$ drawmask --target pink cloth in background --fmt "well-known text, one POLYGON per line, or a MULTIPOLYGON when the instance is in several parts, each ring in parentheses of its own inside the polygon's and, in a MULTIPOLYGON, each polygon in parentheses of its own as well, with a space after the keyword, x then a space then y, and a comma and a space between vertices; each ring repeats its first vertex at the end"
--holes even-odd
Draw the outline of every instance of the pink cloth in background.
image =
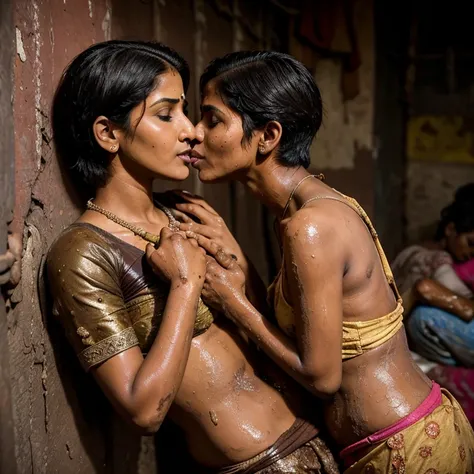
POLYGON ((464 367, 446 366, 438 365, 428 372, 426 375, 451 392, 462 407, 468 419, 474 428, 474 369, 462 368, 464 367))
POLYGON ((466 285, 470 287, 471 290, 474 290, 474 258, 468 261, 463 263, 457 263, 453 265, 454 270, 459 277, 466 285))

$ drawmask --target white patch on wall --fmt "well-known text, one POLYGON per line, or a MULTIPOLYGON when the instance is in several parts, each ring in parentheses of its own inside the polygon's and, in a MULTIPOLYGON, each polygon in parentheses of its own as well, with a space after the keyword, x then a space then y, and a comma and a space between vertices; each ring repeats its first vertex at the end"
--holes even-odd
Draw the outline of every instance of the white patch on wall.
POLYGON ((21 61, 24 62, 27 60, 26 55, 22 38, 22 34, 20 29, 16 26, 16 41, 17 53, 21 61))
POLYGON ((42 137, 43 117, 41 112, 42 108, 41 101, 42 97, 42 93, 41 89, 42 85, 41 79, 42 75, 41 49, 42 43, 40 30, 39 11, 38 3, 36 2, 32 2, 33 8, 33 37, 35 57, 34 60, 33 69, 35 72, 35 79, 34 83, 35 87, 35 129, 36 135, 35 140, 37 159, 37 166, 40 170, 42 145, 42 137))

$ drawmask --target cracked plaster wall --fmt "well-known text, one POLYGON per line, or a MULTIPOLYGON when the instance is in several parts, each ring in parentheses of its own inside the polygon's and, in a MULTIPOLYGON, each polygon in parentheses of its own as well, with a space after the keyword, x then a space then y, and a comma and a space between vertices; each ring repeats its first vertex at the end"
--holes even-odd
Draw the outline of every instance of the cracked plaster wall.
MULTIPOLYGON (((155 473, 156 469, 153 438, 139 438, 113 416, 106 401, 92 380, 82 373, 60 330, 40 308, 40 301, 47 305, 42 284, 38 285, 38 279, 47 250, 55 237, 79 215, 79 209, 67 191, 68 185, 62 176, 54 155, 50 118, 51 101, 62 70, 73 57, 92 43, 111 38, 112 18, 112 4, 107 0, 16 0, 14 8, 16 51, 14 70, 15 182, 15 211, 11 230, 23 234, 22 280, 7 302, 8 334, 16 447, 16 460, 19 473, 34 472, 40 474, 65 473, 155 473)), ((144 24, 150 21, 150 4, 133 10, 135 16, 141 15, 144 24)))

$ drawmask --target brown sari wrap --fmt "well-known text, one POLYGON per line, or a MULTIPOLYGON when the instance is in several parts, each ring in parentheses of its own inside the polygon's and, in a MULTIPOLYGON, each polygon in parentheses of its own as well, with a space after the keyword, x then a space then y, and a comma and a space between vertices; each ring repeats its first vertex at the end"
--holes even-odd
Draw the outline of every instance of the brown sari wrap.
POLYGON ((338 474, 339 470, 328 448, 322 440, 317 436, 318 430, 314 425, 307 421, 300 419, 296 419, 295 423, 270 447, 261 453, 246 461, 214 471, 215 474, 287 474, 317 473, 338 474))

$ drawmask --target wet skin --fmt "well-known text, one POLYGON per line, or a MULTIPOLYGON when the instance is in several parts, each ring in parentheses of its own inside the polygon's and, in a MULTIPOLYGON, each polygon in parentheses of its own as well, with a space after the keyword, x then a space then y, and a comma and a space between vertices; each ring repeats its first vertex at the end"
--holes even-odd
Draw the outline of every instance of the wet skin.
MULTIPOLYGON (((188 222, 182 229, 198 234, 198 240, 222 265, 208 263, 203 294, 207 303, 222 310, 284 370, 302 385, 317 396, 325 399, 325 418, 332 435, 341 448, 396 422, 414 410, 429 395, 431 384, 414 363, 409 352, 403 327, 393 338, 375 349, 343 362, 341 355, 342 321, 365 321, 381 317, 395 310, 397 300, 388 284, 372 237, 359 215, 343 203, 328 199, 317 200, 300 209, 306 201, 316 196, 340 198, 339 194, 317 179, 307 179, 296 191, 284 219, 280 221, 279 233, 284 259, 283 293, 295 312, 295 338, 290 338, 272 324, 248 301, 244 290, 245 278, 234 262, 219 257, 217 247, 212 248, 209 229, 213 226, 211 218, 204 228, 188 222)), ((302 168, 288 168, 276 160, 281 130, 280 124, 271 123, 257 132, 243 145, 242 118, 224 104, 211 82, 206 87, 202 102, 202 119, 196 127, 196 138, 199 142, 194 148, 194 155, 200 160, 193 164, 203 182, 239 180, 265 205, 280 218, 292 190, 308 173, 302 168)), ((192 213, 195 203, 179 209, 192 213)))
POLYGON ((123 417, 148 433, 156 432, 167 413, 184 430, 191 452, 197 461, 208 466, 221 466, 245 460, 266 449, 295 422, 295 414, 281 394, 256 376, 250 348, 237 333, 237 328, 222 317, 203 334, 193 339, 192 335, 197 303, 204 279, 205 265, 203 252, 196 243, 170 231, 161 231, 169 224, 166 215, 153 205, 153 179, 160 178, 183 180, 189 175, 187 148, 194 137, 194 128, 184 113, 183 86, 178 74, 170 72, 161 76, 157 87, 147 99, 145 110, 141 105, 133 110, 131 123, 136 123, 144 110, 143 116, 136 129, 133 140, 104 118, 99 118, 94 127, 97 141, 106 151, 115 146, 119 151, 111 153, 110 178, 104 187, 97 190, 95 203, 129 222, 161 237, 159 249, 147 246, 147 242, 97 212, 86 211, 79 220, 97 226, 147 253, 149 261, 163 278, 170 282, 171 288, 159 332, 146 358, 136 346, 113 357, 91 371, 106 395, 123 417))

